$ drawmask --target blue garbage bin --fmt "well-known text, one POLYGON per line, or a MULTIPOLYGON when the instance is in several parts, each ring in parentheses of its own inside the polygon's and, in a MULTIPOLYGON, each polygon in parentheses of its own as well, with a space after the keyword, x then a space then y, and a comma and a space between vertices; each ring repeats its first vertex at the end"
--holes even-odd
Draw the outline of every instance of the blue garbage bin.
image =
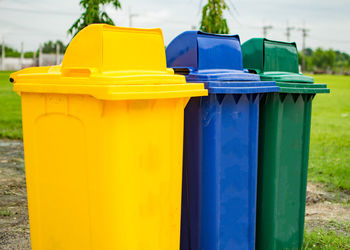
POLYGON ((249 73, 243 70, 241 47, 238 35, 218 35, 205 33, 197 31, 188 31, 181 34, 170 43, 166 50, 168 68, 172 67, 176 73, 185 75, 188 82, 203 82, 208 90, 209 96, 203 97, 191 98, 185 110, 184 153, 182 198, 181 235, 181 250, 188 250, 206 249, 210 250, 221 249, 254 249, 255 237, 257 170, 259 103, 263 94, 267 92, 276 92, 280 89, 272 82, 261 82, 258 75, 249 73))

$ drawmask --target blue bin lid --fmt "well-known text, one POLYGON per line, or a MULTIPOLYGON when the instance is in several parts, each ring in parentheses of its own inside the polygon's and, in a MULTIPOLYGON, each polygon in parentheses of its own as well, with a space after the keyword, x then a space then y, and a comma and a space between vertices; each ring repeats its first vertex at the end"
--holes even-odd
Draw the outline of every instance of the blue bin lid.
POLYGON ((178 73, 186 75, 187 81, 219 81, 223 80, 238 81, 256 81, 260 80, 259 76, 255 74, 251 74, 243 70, 243 64, 240 40, 238 35, 226 35, 212 34, 199 31, 186 31, 176 37, 168 46, 166 50, 167 62, 168 67, 172 67, 178 73))
POLYGON ((166 49, 167 66, 173 68, 175 73, 185 75, 188 82, 204 82, 206 87, 210 93, 252 93, 275 92, 279 91, 274 82, 261 82, 259 75, 250 73, 243 69, 243 64, 240 40, 238 35, 226 35, 212 34, 199 31, 186 31, 179 35, 170 43, 166 49))

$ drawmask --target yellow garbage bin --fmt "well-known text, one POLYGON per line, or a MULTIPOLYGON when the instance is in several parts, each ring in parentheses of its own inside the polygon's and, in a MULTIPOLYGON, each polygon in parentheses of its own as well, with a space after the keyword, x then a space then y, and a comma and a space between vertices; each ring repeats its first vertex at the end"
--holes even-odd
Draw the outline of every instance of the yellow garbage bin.
POLYGON ((31 68, 12 73, 11 78, 15 91, 21 94, 27 188, 32 249, 99 249, 179 249, 180 229, 183 129, 183 116, 184 108, 190 97, 208 95, 203 85, 186 83, 185 78, 166 68, 165 52, 161 29, 145 29, 123 28, 100 24, 87 27, 77 34, 68 47, 61 66, 31 68))

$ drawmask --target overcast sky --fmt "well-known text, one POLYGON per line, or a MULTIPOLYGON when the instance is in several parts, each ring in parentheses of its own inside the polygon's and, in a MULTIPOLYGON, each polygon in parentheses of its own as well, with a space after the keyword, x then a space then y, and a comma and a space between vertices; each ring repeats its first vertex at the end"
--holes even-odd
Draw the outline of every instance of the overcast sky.
MULTIPOLYGON (((306 27, 309 31, 309 35, 306 40, 306 46, 312 48, 321 47, 326 49, 331 48, 344 51, 350 54, 350 0, 254 0, 230 0, 231 11, 226 14, 231 34, 240 34, 242 43, 251 37, 262 37, 263 33, 262 28, 265 24, 274 26, 268 33, 267 38, 272 39, 286 41, 286 31, 287 23, 296 29, 291 31, 291 41, 296 41, 300 50, 302 46, 302 37, 299 28, 306 27)), ((55 40, 60 39, 67 43, 70 39, 66 32, 71 25, 79 16, 81 12, 79 5, 79 0, 0 0, 0 38, 4 39, 6 44, 19 49, 22 41, 25 51, 37 49, 40 43, 49 40, 55 40)), ((163 31, 166 46, 177 34, 194 27, 198 29, 201 17, 201 9, 207 0, 121 0, 122 10, 116 11, 109 5, 106 9, 117 26, 129 26, 129 13, 133 14, 132 23, 133 27, 160 27, 163 31)))

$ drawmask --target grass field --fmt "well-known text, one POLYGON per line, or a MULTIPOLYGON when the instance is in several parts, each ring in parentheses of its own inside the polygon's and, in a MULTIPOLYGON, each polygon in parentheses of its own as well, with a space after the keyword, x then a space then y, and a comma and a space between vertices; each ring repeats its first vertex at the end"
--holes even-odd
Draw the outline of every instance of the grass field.
MULTIPOLYGON (((315 82, 326 83, 331 90, 331 94, 320 94, 316 96, 313 103, 312 124, 310 148, 309 179, 316 182, 322 182, 326 184, 331 188, 350 190, 350 93, 350 76, 315 75, 315 82)), ((21 139, 22 137, 20 105, 20 97, 12 91, 12 84, 8 81, 10 72, 0 72, 0 138, 21 139)))
POLYGON ((336 188, 350 190, 350 76, 315 75, 315 82, 322 83, 327 83, 331 90, 331 94, 320 94, 315 97, 313 104, 312 123, 310 148, 309 171, 308 178, 313 181, 326 183, 331 188, 336 188))
POLYGON ((344 234, 335 232, 336 231, 326 231, 322 229, 317 229, 311 232, 305 231, 304 236, 303 249, 343 249, 345 250, 349 249, 350 245, 350 237, 344 234))
POLYGON ((10 72, 0 72, 0 138, 21 139, 22 137, 21 114, 20 97, 16 93, 12 91, 12 85, 9 81, 9 76, 10 72))
MULTIPOLYGON (((308 179, 314 182, 322 182, 332 191, 337 194, 343 192, 350 193, 350 76, 317 75, 314 82, 323 83, 327 83, 331 90, 331 94, 320 94, 316 96, 313 102, 312 124, 310 148, 309 172, 308 179)), ((0 72, 0 138, 19 139, 23 138, 22 137, 20 103, 20 97, 12 91, 12 84, 8 81, 10 72, 0 72)), ((303 249, 350 249, 350 241, 349 234, 343 234, 350 230, 349 224, 339 224, 343 229, 342 233, 335 229, 314 228, 305 232, 303 249)), ((0 216, 4 216, 8 215, 8 210, 0 211, 0 216)))

